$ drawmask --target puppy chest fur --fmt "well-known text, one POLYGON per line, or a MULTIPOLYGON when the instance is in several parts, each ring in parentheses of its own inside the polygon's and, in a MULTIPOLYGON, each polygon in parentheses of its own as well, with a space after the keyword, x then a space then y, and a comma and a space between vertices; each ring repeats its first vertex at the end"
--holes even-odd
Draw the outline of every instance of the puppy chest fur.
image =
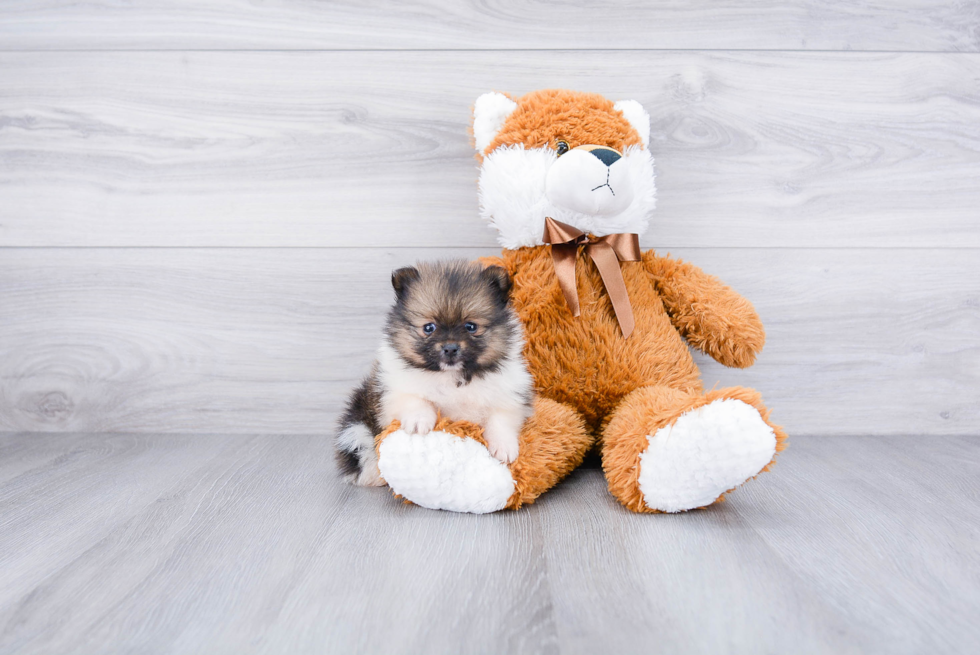
POLYGON ((506 411, 520 413, 526 417, 530 411, 532 379, 521 359, 520 353, 515 353, 517 361, 507 358, 495 371, 466 382, 457 371, 431 371, 412 366, 399 357, 392 347, 386 344, 378 350, 379 375, 385 390, 381 398, 381 424, 386 425, 398 417, 398 412, 406 405, 405 397, 419 397, 431 403, 441 415, 454 420, 465 420, 484 426, 494 411, 506 411))

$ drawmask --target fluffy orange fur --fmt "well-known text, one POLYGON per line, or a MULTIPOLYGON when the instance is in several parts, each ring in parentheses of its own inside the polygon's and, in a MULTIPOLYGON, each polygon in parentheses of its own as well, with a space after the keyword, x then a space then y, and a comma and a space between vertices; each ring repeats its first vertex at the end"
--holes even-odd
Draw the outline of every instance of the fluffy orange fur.
POLYGON ((570 406, 539 396, 534 403, 534 415, 525 422, 519 438, 519 458, 509 466, 517 488, 506 506, 511 509, 517 509, 525 504, 529 504, 580 465, 593 440, 579 414, 570 406))
POLYGON ((695 266, 666 257, 658 257, 652 250, 643 254, 643 260, 675 328, 694 347, 709 355, 726 366, 744 368, 752 365, 765 344, 765 330, 751 303, 714 277, 706 274, 695 266))
POLYGON ((483 258, 481 262, 505 267, 513 278, 512 300, 526 331, 525 355, 539 393, 579 411, 599 445, 610 490, 628 509, 647 512, 637 483, 639 454, 648 446, 648 436, 685 413, 719 398, 736 398, 755 407, 777 435, 777 452, 783 448, 786 436, 782 429, 768 421, 768 412, 756 391, 738 388, 703 393, 702 383, 687 344, 694 345, 728 366, 749 367, 764 344, 764 329, 752 305, 726 285, 692 265, 647 251, 640 262, 620 263, 637 324, 629 339, 624 339, 599 273, 589 258, 580 256, 575 272, 581 315, 573 318, 561 292, 548 246, 503 252, 500 258, 483 258))
POLYGON ((511 273, 513 280, 512 301, 526 331, 525 357, 540 393, 571 406, 581 413, 593 432, 598 432, 602 421, 628 393, 641 386, 659 384, 691 392, 700 392, 701 384, 697 368, 682 338, 671 322, 644 262, 621 262, 621 268, 637 325, 629 339, 624 339, 598 270, 589 258, 581 256, 575 269, 581 316, 573 317, 563 297, 548 246, 504 252, 498 263, 511 273))
MULTIPOLYGON (((503 266, 513 278, 512 301, 526 332, 525 355, 540 397, 520 436, 520 455, 510 468, 518 489, 506 506, 515 509, 532 501, 579 465, 589 447, 598 443, 610 491, 629 510, 648 512, 638 485, 640 453, 648 446, 648 437, 661 427, 672 424, 683 414, 718 399, 736 398, 756 408, 776 434, 778 452, 785 448, 786 434, 769 420, 769 412, 756 391, 737 387, 705 393, 688 345, 698 348, 727 366, 748 367, 766 342, 763 326, 751 304, 723 283, 690 264, 646 251, 639 262, 620 262, 635 319, 635 330, 624 340, 599 272, 589 258, 580 255, 575 272, 582 315, 573 318, 561 291, 548 245, 504 251, 500 257, 482 259, 483 264, 503 266)), ((536 91, 516 100, 518 106, 483 154, 502 146, 520 144, 533 149, 565 139, 571 148, 588 143, 622 149, 642 143, 638 134, 606 97, 560 90, 536 91)), ((479 426, 441 421, 436 427, 484 443, 479 426)))
POLYGON ((628 146, 641 144, 641 138, 622 114, 614 109, 614 103, 600 95, 553 89, 534 91, 516 100, 518 107, 507 119, 502 129, 484 152, 491 152, 501 146, 522 144, 527 148, 536 148, 548 145, 554 148, 559 140, 565 140, 571 148, 587 144, 608 146, 621 152, 628 146))

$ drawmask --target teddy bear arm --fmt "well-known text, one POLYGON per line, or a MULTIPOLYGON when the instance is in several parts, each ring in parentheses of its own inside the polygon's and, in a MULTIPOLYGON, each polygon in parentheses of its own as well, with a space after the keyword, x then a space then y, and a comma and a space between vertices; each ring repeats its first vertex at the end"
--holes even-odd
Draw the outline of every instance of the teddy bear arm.
POLYGON ((765 333, 761 320, 751 303, 717 278, 707 274, 696 266, 674 259, 655 255, 652 250, 643 254, 643 261, 652 280, 661 297, 673 325, 692 346, 707 354, 720 363, 729 367, 744 368, 752 365, 765 342, 765 333))
POLYGON ((382 483, 387 483, 396 495, 424 507, 474 513, 486 513, 506 508, 515 509, 531 503, 581 464, 594 439, 581 415, 571 407, 539 395, 533 402, 533 413, 520 428, 518 458, 508 466, 491 455, 482 428, 477 424, 440 417, 432 431, 425 435, 409 435, 396 419, 374 439, 382 483))

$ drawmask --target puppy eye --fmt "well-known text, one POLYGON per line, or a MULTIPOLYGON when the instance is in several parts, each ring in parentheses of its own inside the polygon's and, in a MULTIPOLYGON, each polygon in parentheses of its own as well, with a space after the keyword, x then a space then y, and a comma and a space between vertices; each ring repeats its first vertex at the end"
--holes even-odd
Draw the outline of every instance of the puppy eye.
POLYGON ((436 329, 436 323, 428 323, 423 326, 423 332, 427 335, 431 335, 436 329))
POLYGON ((475 323, 471 322, 466 322, 468 323, 465 323, 464 327, 467 331, 471 333, 475 333, 478 327, 475 323))
POLYGON ((569 151, 569 144, 563 140, 559 140, 556 145, 557 156, 561 156, 569 151))

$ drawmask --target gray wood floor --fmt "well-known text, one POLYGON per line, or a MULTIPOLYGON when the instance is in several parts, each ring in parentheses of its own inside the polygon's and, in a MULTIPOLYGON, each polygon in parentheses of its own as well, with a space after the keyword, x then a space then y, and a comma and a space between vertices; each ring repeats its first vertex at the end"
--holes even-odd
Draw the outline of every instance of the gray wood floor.
POLYGON ((581 470, 537 504, 519 512, 476 516, 431 511, 397 502, 383 489, 354 489, 337 482, 324 438, 313 436, 74 434, 5 434, 0 440, 0 653, 353 653, 761 653, 967 653, 980 644, 980 440, 967 437, 850 437, 796 438, 773 472, 735 492, 725 504, 684 515, 633 515, 620 508, 606 492, 599 470, 581 470))

